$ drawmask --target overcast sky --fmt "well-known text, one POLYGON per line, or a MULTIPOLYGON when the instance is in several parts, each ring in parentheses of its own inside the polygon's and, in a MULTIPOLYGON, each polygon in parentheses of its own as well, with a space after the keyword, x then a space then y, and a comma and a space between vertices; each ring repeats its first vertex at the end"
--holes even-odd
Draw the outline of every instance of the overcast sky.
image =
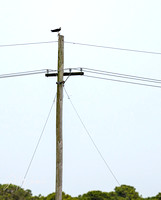
MULTIPOLYGON (((161 125, 160 121, 161 113, 161 89, 89 78, 85 77, 70 77, 65 85, 67 91, 82 120, 102 155, 120 183, 133 186, 144 197, 156 195, 161 189, 161 125)), ((161 16, 161 0, 155 0, 80 0, 30 0, 26 1, 18 0, 0 0, 0 45, 49 41, 57 41, 57 35, 49 31, 54 28, 62 27, 61 33, 64 37, 66 42, 76 42, 130 49, 136 49, 146 51, 161 52, 161 28, 160 24, 161 16)), ((12 183, 17 185, 21 185, 38 140, 40 136, 56 92, 56 78, 46 78, 44 74, 12 78, 0 79, 1 100, 0 105, 0 173, 0 184, 12 183)), ((63 134, 64 152, 63 181, 63 191, 73 196, 85 193, 91 190, 112 191, 118 184, 104 163, 80 122, 67 97, 64 92, 63 134)), ((146 77, 157 79, 161 79, 161 55, 140 53, 77 45, 65 43, 65 68, 81 67, 146 77)), ((33 190, 33 194, 39 194, 46 195, 55 191, 55 106, 54 106, 36 154, 22 188, 33 190)), ((57 42, 47 44, 6 47, 0 47, 0 74, 46 69, 57 69, 57 42)))

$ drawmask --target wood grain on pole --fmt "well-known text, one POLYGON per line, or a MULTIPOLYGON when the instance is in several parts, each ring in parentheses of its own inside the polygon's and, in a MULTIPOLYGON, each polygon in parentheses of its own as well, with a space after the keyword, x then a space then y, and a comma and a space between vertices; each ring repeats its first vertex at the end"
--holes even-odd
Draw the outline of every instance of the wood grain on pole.
POLYGON ((63 82, 64 64, 64 36, 60 35, 59 34, 58 45, 58 67, 57 86, 57 94, 56 113, 56 194, 55 199, 58 200, 62 200, 62 183, 63 165, 63 139, 62 130, 62 126, 63 100, 63 82))

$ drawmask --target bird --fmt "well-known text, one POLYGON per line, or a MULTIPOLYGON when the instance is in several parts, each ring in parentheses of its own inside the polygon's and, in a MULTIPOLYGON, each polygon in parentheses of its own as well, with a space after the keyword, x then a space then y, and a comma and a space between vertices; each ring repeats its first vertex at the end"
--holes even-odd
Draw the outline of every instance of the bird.
POLYGON ((61 27, 56 29, 51 30, 51 32, 60 32, 61 31, 61 27))

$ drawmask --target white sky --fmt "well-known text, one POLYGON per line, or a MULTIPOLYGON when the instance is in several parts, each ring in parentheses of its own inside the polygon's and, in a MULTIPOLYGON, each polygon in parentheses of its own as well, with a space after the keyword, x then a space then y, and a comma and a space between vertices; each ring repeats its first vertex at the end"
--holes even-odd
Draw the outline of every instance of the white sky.
MULTIPOLYGON (((161 89, 132 85, 82 77, 70 77, 66 84, 66 89, 79 114, 106 161, 121 184, 133 185, 139 193, 145 197, 155 195, 161 191, 161 144, 161 127, 160 123, 161 109, 161 89)), ((26 1, 18 0, 0 0, 0 44, 8 44, 57 40, 57 35, 50 32, 52 28, 62 27, 62 33, 66 41, 95 44, 108 46, 161 52, 161 28, 160 24, 161 16, 161 0, 121 0, 87 0, 67 0, 44 0, 30 0, 26 1)), ((53 99, 56 92, 56 78, 47 78, 43 75, 39 75, 14 78, 0 79, 1 102, 0 107, 0 156, 1 160, 0 167, 1 174, 0 179, 0 184, 11 183, 20 185, 22 181, 46 119, 53 99)), ((68 98, 64 94, 64 115, 63 119, 64 127, 64 165, 63 190, 73 196, 85 193, 90 190, 112 191, 118 185, 108 170, 92 144, 70 104, 68 98)), ((83 67, 154 78, 161 79, 161 55, 155 55, 121 51, 65 44, 65 68, 72 67, 83 67)), ((32 190, 33 194, 39 194, 46 195, 55 191, 55 109, 53 109, 41 142, 23 187, 32 190)), ((41 69, 57 69, 57 43, 50 44, 10 47, 0 47, 0 74, 41 69)))

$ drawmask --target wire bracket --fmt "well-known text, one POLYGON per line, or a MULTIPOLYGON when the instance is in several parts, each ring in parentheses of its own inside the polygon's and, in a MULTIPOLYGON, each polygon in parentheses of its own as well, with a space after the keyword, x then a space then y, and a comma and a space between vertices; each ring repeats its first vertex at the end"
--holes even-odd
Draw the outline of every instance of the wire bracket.
POLYGON ((56 84, 60 85, 65 83, 65 81, 60 81, 62 82, 56 82, 56 84))

